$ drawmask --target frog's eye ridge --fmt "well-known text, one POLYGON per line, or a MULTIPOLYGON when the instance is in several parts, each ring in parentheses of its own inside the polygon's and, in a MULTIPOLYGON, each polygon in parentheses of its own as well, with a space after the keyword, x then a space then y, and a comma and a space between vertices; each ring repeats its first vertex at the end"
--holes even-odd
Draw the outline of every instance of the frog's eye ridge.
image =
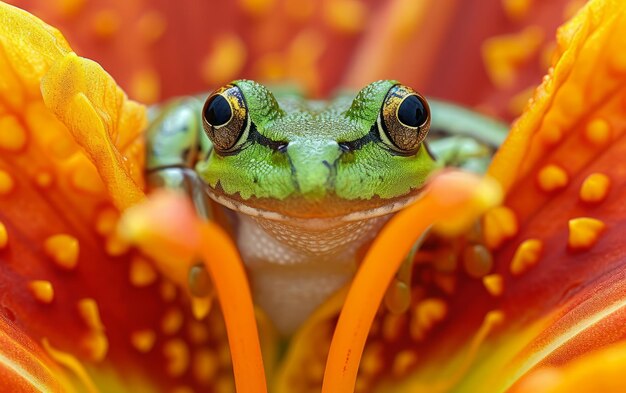
POLYGON ((409 87, 402 85, 394 85, 389 91, 383 102, 377 122, 378 126, 380 139, 385 143, 393 150, 404 155, 412 155, 416 153, 428 132, 430 124, 430 112, 428 104, 422 96, 409 87))
POLYGON ((229 84, 213 92, 207 99, 204 105, 202 113, 203 117, 203 125, 205 132, 213 144, 214 148, 218 153, 227 154, 236 151, 247 139, 250 128, 250 123, 247 106, 242 92, 236 85, 229 84))

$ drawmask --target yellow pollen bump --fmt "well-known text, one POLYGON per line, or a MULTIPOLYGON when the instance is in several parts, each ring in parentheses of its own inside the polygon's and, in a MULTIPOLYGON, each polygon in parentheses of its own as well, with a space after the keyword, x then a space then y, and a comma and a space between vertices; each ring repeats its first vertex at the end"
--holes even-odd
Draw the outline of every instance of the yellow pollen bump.
POLYGON ((0 222, 0 250, 6 248, 7 244, 8 244, 8 233, 6 227, 4 223, 0 222))
POLYGON ((109 10, 102 10, 97 13, 94 17, 92 21, 92 29, 94 34, 99 38, 103 39, 111 37, 117 33, 120 27, 121 23, 120 16, 114 12, 109 10))
POLYGON ((163 281, 165 282, 162 282, 159 289, 160 289, 160 294, 163 301, 168 302, 172 302, 176 297, 177 293, 176 288, 174 284, 168 281, 163 281))
POLYGON ((167 19, 162 13, 155 11, 148 11, 141 16, 137 23, 137 28, 140 36, 146 43, 150 44, 155 42, 161 38, 167 29, 167 19))
POLYGON ((34 179, 36 184, 40 187, 40 188, 45 189, 51 186, 54 180, 53 176, 50 172, 43 170, 41 170, 36 174, 34 179))
POLYGON ((510 267, 510 272, 515 275, 523 274, 529 268, 535 265, 539 261, 543 248, 543 243, 537 239, 528 239, 519 245, 511 262, 510 267))
POLYGON ((193 374, 197 381, 202 384, 209 384, 215 377, 219 369, 219 361, 216 354, 212 351, 208 349, 201 349, 194 354, 192 368, 193 374))
POLYGON ((83 10, 84 7, 87 0, 59 0, 55 2, 56 9, 63 17, 68 18, 74 16, 83 10))
POLYGON ((95 221, 95 228, 98 233, 103 236, 110 235, 116 228, 117 223, 119 219, 119 213, 114 208, 110 207, 109 208, 105 208, 98 212, 95 221))
POLYGON ((417 363, 418 357, 416 353, 412 350, 403 350, 395 356, 394 362, 392 368, 392 372, 394 376, 399 377, 404 375, 409 372, 412 367, 417 363))
POLYGON ((486 315, 484 321, 484 325, 489 327, 489 330, 503 323, 505 319, 505 315, 502 311, 498 310, 490 310, 486 315))
POLYGON ((591 248, 597 241, 601 233, 605 230, 606 226, 603 222, 597 219, 585 217, 571 219, 568 223, 569 231, 568 245, 572 250, 585 250, 591 248))
POLYGON ((212 84, 219 84, 232 79, 239 73, 244 66, 247 55, 247 49, 244 41, 237 35, 232 34, 215 38, 213 51, 206 56, 202 62, 201 67, 201 76, 206 83, 212 84))
POLYGON ((184 316, 181 310, 177 308, 170 308, 165 314, 161 322, 161 329, 164 334, 171 335, 177 333, 180 329, 184 321, 184 316))
POLYGON ((239 0, 239 6, 245 11, 255 16, 259 16, 264 14, 272 10, 275 6, 277 0, 239 0))
POLYGON ((130 339, 131 343, 136 350, 142 353, 146 353, 150 351, 153 347, 156 340, 156 333, 152 330, 147 329, 143 330, 136 331, 132 333, 130 339))
POLYGON ((324 3, 324 17, 329 26, 340 32, 347 33, 357 33, 363 29, 367 20, 367 8, 364 4, 357 0, 337 0, 324 3))
POLYGON ((91 298, 80 299, 77 305, 78 311, 81 318, 90 331, 83 339, 83 344, 88 353, 91 360, 98 362, 103 360, 106 356, 109 346, 108 338, 104 333, 104 326, 101 320, 98 306, 95 300, 91 298))
POLYGON ((213 296, 210 295, 205 297, 200 298, 194 297, 191 298, 191 307, 193 316, 198 320, 204 319, 209 313, 211 309, 213 301, 213 296))
POLYGON ((189 365, 190 359, 189 350, 185 342, 180 339, 172 339, 164 344, 163 349, 163 354, 167 360, 166 369, 167 373, 172 377, 178 377, 185 373, 189 365))
POLYGON ((133 98, 145 103, 154 103, 160 98, 161 92, 161 80, 159 74, 153 70, 147 69, 135 73, 131 80, 130 91, 133 98))
POLYGON ((2 196, 7 195, 13 191, 15 184, 14 186, 14 181, 11 175, 7 172, 3 170, 0 170, 0 196, 2 196))
POLYGON ((43 280, 33 280, 27 285, 31 293, 38 302, 45 304, 49 304, 53 301, 54 297, 54 291, 51 282, 43 280))
POLYGON ((406 324, 406 316, 403 314, 395 315, 397 314, 389 314, 384 318, 382 330, 382 335, 385 340, 390 342, 394 341, 398 339, 402 331, 403 326, 406 324))
POLYGON ((385 365, 385 362, 383 356, 383 345, 379 342, 374 342, 376 343, 369 344, 365 347, 359 368, 359 373, 365 376, 372 375, 376 374, 382 370, 385 365))
POLYGON ((500 296, 503 292, 504 288, 503 277, 498 274, 491 274, 483 277, 482 281, 485 288, 489 294, 495 297, 500 296))
POLYGON ((120 256, 124 254, 129 251, 131 246, 128 242, 123 239, 115 232, 114 232, 107 237, 105 245, 105 249, 108 255, 114 257, 120 256))
POLYGON ((92 331, 84 337, 82 343, 84 347, 88 354, 90 360, 95 362, 99 362, 105 359, 109 347, 109 343, 108 338, 103 331, 92 331))
POLYGON ((544 34, 542 30, 539 26, 528 26, 527 28, 515 34, 492 37, 485 41, 482 46, 482 53, 485 69, 493 84, 499 88, 507 88, 513 86, 517 78, 518 68, 533 57, 541 47, 544 40, 544 34))
POLYGON ((44 249, 46 254, 55 262, 57 266, 67 270, 72 270, 77 266, 79 253, 79 242, 75 237, 65 234, 59 234, 47 238, 44 243, 44 249))
POLYGON ((145 259, 141 257, 136 257, 131 260, 129 272, 129 279, 132 285, 139 288, 148 286, 155 282, 158 276, 156 271, 150 263, 150 262, 145 259))
POLYGON ((561 167, 554 165, 547 165, 539 171, 537 179, 539 187, 546 192, 550 192, 564 188, 569 182, 569 177, 567 173, 561 167))
POLYGON ((10 115, 0 117, 0 135, 0 149, 12 152, 18 152, 25 147, 27 139, 27 135, 24 128, 15 117, 10 115))
POLYGON ((502 5, 504 10, 508 16, 512 19, 517 21, 526 17, 532 5, 533 0, 502 0, 502 5))
POLYGON ((585 136, 588 141, 597 146, 601 146, 606 144, 609 140, 611 136, 611 128, 608 122, 603 119, 599 118, 593 120, 588 123, 585 132, 585 136))
POLYGON ((597 203, 602 201, 607 197, 611 182, 607 175, 600 173, 593 173, 585 179, 581 187, 579 195, 581 200, 588 203, 597 203))
POLYGON ((410 332, 413 339, 417 341, 424 339, 426 333, 437 323, 443 320, 447 314, 447 305, 443 299, 431 298, 419 302, 416 306, 413 317, 410 324, 410 332))
POLYGON ((492 249, 496 248, 502 244, 506 240, 516 235, 518 231, 518 222, 515 213, 509 208, 505 206, 499 206, 490 210, 484 215, 483 222, 483 232, 484 240, 487 246, 492 249))
POLYGON ((104 329, 104 326, 101 320, 97 303, 94 299, 90 298, 86 298, 80 300, 77 305, 79 313, 86 326, 95 331, 100 331, 104 329))

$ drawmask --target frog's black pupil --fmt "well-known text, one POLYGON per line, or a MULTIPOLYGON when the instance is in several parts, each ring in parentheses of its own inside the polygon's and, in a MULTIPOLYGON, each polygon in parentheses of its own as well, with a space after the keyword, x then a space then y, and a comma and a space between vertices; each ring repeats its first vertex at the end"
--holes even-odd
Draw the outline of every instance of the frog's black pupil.
POLYGON ((213 126, 219 126, 223 125, 228 122, 231 118, 232 114, 231 108, 227 100, 221 95, 215 95, 212 99, 205 111, 205 118, 208 123, 213 126))
POLYGON ((398 118, 401 122, 407 126, 412 127, 418 127, 422 125, 426 122, 428 116, 424 105, 422 101, 415 95, 410 95, 402 102, 398 110, 398 118))

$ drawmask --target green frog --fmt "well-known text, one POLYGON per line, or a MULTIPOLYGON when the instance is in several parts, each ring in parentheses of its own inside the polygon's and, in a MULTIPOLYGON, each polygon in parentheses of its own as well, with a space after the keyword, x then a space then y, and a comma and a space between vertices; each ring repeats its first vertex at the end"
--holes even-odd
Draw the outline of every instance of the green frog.
MULTIPOLYGON (((431 173, 449 164, 480 172, 484 170, 494 150, 504 138, 507 129, 504 125, 455 105, 427 99, 411 88, 391 79, 374 82, 355 94, 343 93, 328 101, 307 100, 294 90, 284 89, 274 92, 254 81, 237 80, 216 90, 206 98, 190 97, 176 100, 154 109, 152 124, 148 132, 148 182, 153 187, 167 187, 182 190, 190 196, 199 215, 207 219, 221 219, 230 229, 248 271, 255 300, 282 334, 289 335, 329 296, 350 281, 367 246, 390 217, 420 196, 420 190, 431 173)), ((193 289, 194 275, 203 273, 200 267, 190 272, 190 284, 193 289)))

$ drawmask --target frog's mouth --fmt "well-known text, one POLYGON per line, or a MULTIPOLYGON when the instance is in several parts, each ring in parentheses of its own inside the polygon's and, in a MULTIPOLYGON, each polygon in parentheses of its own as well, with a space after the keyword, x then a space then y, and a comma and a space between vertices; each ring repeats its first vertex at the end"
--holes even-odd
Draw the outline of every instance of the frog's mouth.
POLYGON ((409 193, 395 198, 384 199, 376 196, 369 199, 361 199, 349 200, 330 194, 319 200, 308 200, 302 197, 290 197, 283 200, 276 200, 268 198, 258 198, 252 197, 244 200, 239 194, 225 194, 218 183, 216 188, 207 186, 206 191, 212 200, 230 209, 250 216, 279 221, 302 221, 312 225, 316 221, 325 222, 329 221, 346 222, 358 221, 387 215, 397 212, 421 197, 421 188, 415 189, 409 193))

